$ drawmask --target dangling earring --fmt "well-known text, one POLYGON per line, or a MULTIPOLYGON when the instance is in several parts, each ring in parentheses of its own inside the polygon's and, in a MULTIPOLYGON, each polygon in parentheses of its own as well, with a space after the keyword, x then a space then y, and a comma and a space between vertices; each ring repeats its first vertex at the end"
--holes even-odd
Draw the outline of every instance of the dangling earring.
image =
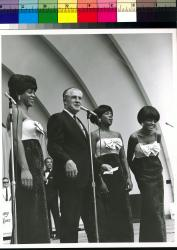
POLYGON ((21 99, 20 95, 18 95, 18 101, 22 100, 21 99))

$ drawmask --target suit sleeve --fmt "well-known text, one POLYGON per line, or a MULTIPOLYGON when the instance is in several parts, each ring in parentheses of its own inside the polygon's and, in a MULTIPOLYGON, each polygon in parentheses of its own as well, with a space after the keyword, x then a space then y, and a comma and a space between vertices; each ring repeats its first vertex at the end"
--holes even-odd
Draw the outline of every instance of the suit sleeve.
POLYGON ((58 115, 55 114, 50 117, 47 126, 47 131, 48 141, 47 148, 49 153, 52 158, 64 164, 70 159, 71 159, 70 157, 65 151, 63 147, 64 143, 64 126, 62 118, 58 115))

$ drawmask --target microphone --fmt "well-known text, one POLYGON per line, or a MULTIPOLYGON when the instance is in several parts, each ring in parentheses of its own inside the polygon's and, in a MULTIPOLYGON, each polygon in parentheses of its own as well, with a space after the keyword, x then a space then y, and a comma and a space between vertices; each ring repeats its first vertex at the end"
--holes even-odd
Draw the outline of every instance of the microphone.
POLYGON ((97 114, 94 112, 83 106, 80 106, 80 109, 89 113, 92 115, 97 117, 97 114))
POLYGON ((90 121, 94 124, 99 125, 101 121, 97 114, 94 112, 83 106, 80 106, 80 110, 81 108, 84 112, 85 111, 90 114, 90 121))
POLYGON ((171 127, 175 127, 174 126, 167 122, 165 124, 171 127))
POLYGON ((17 104, 13 98, 6 92, 5 91, 5 96, 12 101, 12 102, 15 106, 17 104))

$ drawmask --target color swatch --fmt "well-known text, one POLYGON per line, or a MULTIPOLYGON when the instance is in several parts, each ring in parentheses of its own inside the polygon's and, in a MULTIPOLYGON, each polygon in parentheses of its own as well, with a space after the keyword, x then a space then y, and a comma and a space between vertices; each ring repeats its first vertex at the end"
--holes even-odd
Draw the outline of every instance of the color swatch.
POLYGON ((98 16, 97 2, 94 0, 86 0, 88 1, 82 0, 78 0, 78 22, 81 23, 97 23, 97 14, 98 16))
POLYGON ((19 4, 19 0, 0 0, 0 23, 18 23, 19 4))
POLYGON ((77 0, 58 0, 58 23, 77 23, 77 0))
POLYGON ((117 0, 110 0, 109 2, 106 0, 98 0, 98 22, 117 22, 117 0))
POLYGON ((38 23, 38 0, 19 0, 19 23, 26 23, 24 24, 33 23, 38 23))
POLYGON ((4 23, 35 24, 41 23, 64 24, 86 23, 115 24, 113 23, 140 22, 176 22, 176 0, 0 0, 0 23, 4 23))
POLYGON ((57 23, 58 21, 58 0, 39 0, 38 5, 38 19, 39 23, 57 23))

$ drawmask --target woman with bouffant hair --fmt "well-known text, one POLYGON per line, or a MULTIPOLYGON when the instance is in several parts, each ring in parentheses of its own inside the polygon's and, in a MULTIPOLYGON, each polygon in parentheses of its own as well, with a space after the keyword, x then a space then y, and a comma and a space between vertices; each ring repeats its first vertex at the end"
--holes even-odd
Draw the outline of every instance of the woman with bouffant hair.
POLYGON ((162 166, 160 160, 158 156, 160 151, 161 133, 157 130, 156 123, 160 120, 160 115, 158 111, 154 107, 150 106, 145 106, 138 112, 137 119, 140 124, 141 124, 142 128, 132 134, 129 139, 127 156, 129 165, 131 169, 134 174, 139 188, 141 193, 141 209, 140 230, 139 241, 144 242, 159 242, 166 241, 166 232, 164 214, 164 191, 162 171, 162 166))
MULTIPOLYGON (((41 124, 31 119, 29 114, 29 110, 33 105, 36 97, 35 93, 37 89, 36 79, 31 76, 17 74, 13 74, 8 81, 9 93, 14 100, 16 101, 17 105, 13 107, 13 123, 15 167, 16 191, 17 221, 17 236, 18 243, 24 244, 25 243, 46 243, 50 242, 46 201, 43 179, 43 155, 39 141, 39 137, 44 134, 41 124)), ((7 126, 9 129, 9 117, 8 115, 7 126)))
POLYGON ((116 131, 112 131, 110 128, 113 120, 113 111, 111 107, 107 105, 101 105, 93 111, 98 115, 96 116, 91 116, 91 121, 100 127, 92 133, 92 142, 94 161, 94 165, 97 188, 97 197, 98 219, 100 242, 133 242, 133 230, 131 209, 128 192, 132 189, 132 183, 128 165, 126 159, 122 137, 120 133, 116 131))

